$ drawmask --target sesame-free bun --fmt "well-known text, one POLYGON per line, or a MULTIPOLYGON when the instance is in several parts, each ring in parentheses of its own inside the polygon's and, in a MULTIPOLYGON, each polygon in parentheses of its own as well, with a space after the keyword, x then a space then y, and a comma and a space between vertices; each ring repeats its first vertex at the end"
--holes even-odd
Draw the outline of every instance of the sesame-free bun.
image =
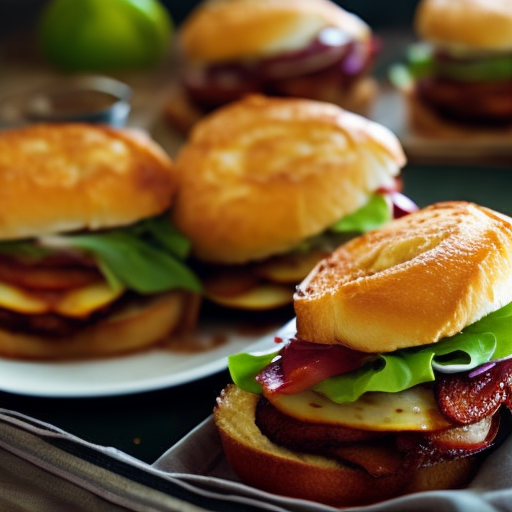
POLYGON ((298 337, 319 343, 340 343, 355 349, 367 352, 387 352, 402 348, 434 343, 447 336, 452 336, 484 316, 512 302, 512 219, 488 208, 464 201, 456 201, 435 204, 394 221, 380 229, 351 240, 318 264, 298 287, 294 297, 298 337))
POLYGON ((191 240, 193 255, 198 259, 214 263, 244 263, 285 252, 296 247, 306 238, 322 232, 342 217, 356 210, 367 202, 371 194, 381 187, 391 185, 406 161, 399 140, 383 126, 331 104, 305 99, 252 96, 215 111, 196 125, 188 141, 177 155, 175 163, 180 182, 172 210, 173 224, 191 240))
POLYGON ((185 330, 194 324, 199 304, 197 296, 181 291, 172 291, 136 300, 128 304, 111 315, 62 338, 41 336, 36 333, 15 332, 0 328, 0 355, 7 358, 38 360, 68 360, 78 358, 98 358, 128 353, 144 349, 167 340, 172 336, 177 336, 181 329, 185 330))
POLYGON ((84 124, 40 124, 0 132, 0 240, 29 237, 52 233, 85 229, 99 229, 128 224, 164 212, 170 205, 176 184, 171 161, 162 148, 141 132, 84 124))
POLYGON ((234 385, 229 385, 221 393, 214 411, 214 420, 220 435, 224 452, 231 467, 244 483, 276 494, 310 500, 338 507, 368 504, 409 493, 437 489, 452 489, 467 485, 481 462, 479 456, 472 456, 452 461, 400 472, 376 478, 355 467, 350 467, 334 460, 318 455, 298 453, 273 443, 261 433, 255 423, 255 411, 259 396, 242 390, 234 385))
POLYGON ((512 49, 512 3, 507 0, 422 0, 417 8, 414 22, 417 33, 424 40, 437 44, 477 50, 508 51, 512 49))
POLYGON ((295 50, 304 47, 315 37, 319 30, 327 26, 340 28, 348 35, 357 40, 366 40, 371 36, 369 28, 360 18, 344 10, 329 0, 206 0, 199 4, 182 25, 180 31, 180 46, 188 59, 201 62, 210 62, 252 58, 295 50))

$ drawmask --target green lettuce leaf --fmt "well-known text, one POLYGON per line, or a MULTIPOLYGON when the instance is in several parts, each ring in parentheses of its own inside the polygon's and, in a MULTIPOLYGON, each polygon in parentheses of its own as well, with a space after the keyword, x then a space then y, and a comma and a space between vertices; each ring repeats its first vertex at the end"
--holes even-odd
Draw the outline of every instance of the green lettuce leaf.
POLYGON ((34 241, 10 242, 0 244, 0 252, 24 256, 43 257, 50 251, 66 249, 78 249, 94 256, 101 271, 112 287, 122 287, 134 290, 142 294, 149 294, 174 289, 181 289, 201 292, 201 282, 183 261, 189 252, 189 241, 171 225, 165 217, 161 216, 143 220, 131 226, 111 230, 43 237, 34 241))
MULTIPOLYGON (((326 379, 312 387, 333 401, 339 403, 355 401, 363 394, 370 391, 393 392, 401 391, 425 382, 432 382, 435 378, 435 370, 449 373, 468 371, 490 361, 501 359, 512 355, 512 302, 467 327, 459 334, 442 340, 437 343, 416 348, 401 349, 391 353, 377 354, 375 359, 354 371, 326 379)), ((228 360, 228 365, 233 381, 248 391, 255 393, 261 392, 261 388, 254 380, 256 376, 279 352, 263 355, 248 354, 231 356, 228 360)))
POLYGON ((279 350, 271 353, 257 354, 240 353, 232 355, 228 357, 228 365, 231 372, 231 376, 235 384, 246 391, 256 394, 260 394, 262 390, 261 385, 255 379, 259 372, 269 364, 279 354, 279 350))
MULTIPOLYGON (((431 382, 435 380, 434 367, 435 363, 449 370, 451 366, 455 366, 459 371, 467 371, 491 360, 495 352, 497 341, 495 336, 490 331, 476 334, 460 334, 454 337, 446 338, 437 343, 418 349, 405 349, 386 354, 379 354, 376 360, 354 371, 327 379, 312 387, 337 403, 351 402, 357 400, 360 396, 369 391, 398 392, 426 382, 431 382)), ((508 349, 512 352, 512 346, 508 349)))
POLYGON ((344 217, 330 227, 330 230, 336 232, 351 232, 364 233, 378 228, 389 222, 392 218, 392 214, 388 203, 383 194, 375 193, 366 204, 351 214, 344 217))
POLYGON ((4 241, 0 243, 0 254, 3 254, 16 257, 26 261, 36 261, 52 253, 52 250, 39 246, 32 241, 22 240, 13 240, 11 241, 4 241))
POLYGON ((509 53, 508 55, 487 56, 479 59, 470 59, 436 60, 434 64, 436 74, 443 77, 457 80, 471 82, 509 80, 512 76, 512 57, 509 53))
POLYGON ((433 47, 427 43, 416 43, 409 46, 406 51, 406 58, 408 71, 415 79, 419 79, 433 75, 434 69, 434 54, 433 47))
POLYGON ((410 45, 407 49, 404 63, 398 63, 390 67, 388 74, 391 83, 400 89, 406 87, 416 80, 435 75, 446 78, 461 81, 472 82, 506 80, 512 78, 512 55, 508 53, 475 57, 470 54, 466 55, 458 54, 449 59, 437 58, 431 44, 418 42, 410 45))

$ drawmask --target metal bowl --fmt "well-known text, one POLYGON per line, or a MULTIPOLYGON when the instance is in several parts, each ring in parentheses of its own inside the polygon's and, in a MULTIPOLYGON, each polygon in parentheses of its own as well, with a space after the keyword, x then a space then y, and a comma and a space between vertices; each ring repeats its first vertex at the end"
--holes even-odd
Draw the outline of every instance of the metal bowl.
POLYGON ((27 93, 11 95, 0 100, 0 125, 4 127, 20 126, 38 122, 81 122, 107 124, 116 127, 123 127, 126 123, 131 107, 132 89, 127 84, 112 78, 104 76, 92 75, 88 76, 76 76, 56 81, 27 93))

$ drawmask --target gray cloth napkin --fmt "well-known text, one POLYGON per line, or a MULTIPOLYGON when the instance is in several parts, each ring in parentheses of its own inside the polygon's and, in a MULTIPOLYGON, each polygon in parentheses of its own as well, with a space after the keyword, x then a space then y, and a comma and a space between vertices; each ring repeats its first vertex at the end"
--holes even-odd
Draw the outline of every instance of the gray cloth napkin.
MULTIPOLYGON (((165 453, 151 466, 113 448, 94 445, 55 427, 12 411, 0 409, 0 511, 5 512, 35 511, 40 512, 96 511, 100 512, 139 511, 163 511, 194 512, 207 510, 240 511, 264 510, 278 512, 331 512, 338 509, 301 500, 296 500, 265 493, 240 483, 230 469, 222 453, 219 440, 211 417, 206 420, 165 453)), ((466 490, 418 493, 369 506, 346 509, 344 511, 373 512, 512 512, 512 435, 500 448, 488 457, 475 479, 466 490)))

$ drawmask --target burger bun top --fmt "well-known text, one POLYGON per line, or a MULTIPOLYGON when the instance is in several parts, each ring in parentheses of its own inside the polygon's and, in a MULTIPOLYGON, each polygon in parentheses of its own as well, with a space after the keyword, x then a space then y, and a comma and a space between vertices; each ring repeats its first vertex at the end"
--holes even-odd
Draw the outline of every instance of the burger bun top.
POLYGON ((7 240, 86 229, 95 230, 125 225, 164 212, 171 204, 176 185, 173 164, 163 149, 142 132, 85 124, 41 124, 4 131, 0 134, 0 239, 7 240))
POLYGON ((313 342, 331 344, 339 343, 361 351, 376 353, 393 351, 397 349, 430 344, 457 333, 486 315, 512 302, 512 219, 488 208, 464 201, 454 201, 435 204, 396 220, 380 229, 351 240, 318 264, 298 287, 294 297, 294 305, 297 318, 297 331, 300 338, 313 342))
POLYGON ((508 0, 422 0, 417 8, 414 22, 417 33, 424 40, 443 46, 457 47, 464 49, 487 51, 512 51, 512 3, 508 0))
POLYGON ((180 45, 187 59, 199 62, 214 62, 259 57, 297 50, 306 46, 314 39, 320 30, 326 27, 340 28, 349 38, 360 40, 368 40, 371 34, 368 25, 355 15, 346 11, 329 0, 206 0, 198 5, 182 25, 180 33, 180 45))
POLYGON ((173 222, 191 241, 193 255, 204 262, 232 264, 258 260, 294 249, 307 238, 321 233, 344 216, 363 206, 378 188, 392 186, 406 160, 401 145, 393 133, 381 125, 332 104, 304 99, 251 96, 214 111, 196 125, 188 141, 177 155, 175 163, 180 182, 172 210, 173 222))

